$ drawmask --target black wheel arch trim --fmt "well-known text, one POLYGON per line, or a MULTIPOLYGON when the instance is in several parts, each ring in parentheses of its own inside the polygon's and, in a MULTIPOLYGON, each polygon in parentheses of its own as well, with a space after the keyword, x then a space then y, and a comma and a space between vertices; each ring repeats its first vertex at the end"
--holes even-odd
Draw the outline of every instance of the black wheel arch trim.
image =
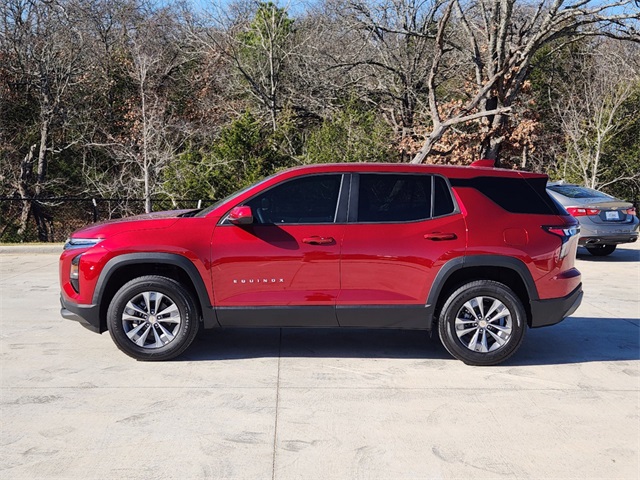
POLYGON ((452 274, 461 269, 473 267, 500 267, 509 269, 515 271, 523 281, 530 300, 535 301, 539 299, 537 288, 531 274, 525 264, 521 260, 511 257, 496 255, 472 255, 452 259, 445 263, 440 269, 436 275, 428 295, 426 305, 431 315, 435 315, 435 309, 442 291, 443 287, 452 274))
POLYGON ((161 264, 174 266, 183 270, 190 279, 194 286, 198 298, 196 300, 200 307, 203 319, 203 324, 204 328, 211 328, 219 326, 215 311, 203 280, 199 272, 193 262, 186 257, 178 254, 157 252, 155 253, 135 253, 118 255, 107 262, 102 270, 97 282, 93 297, 93 304, 98 305, 101 301, 108 283, 114 273, 122 267, 130 265, 143 264, 161 264))

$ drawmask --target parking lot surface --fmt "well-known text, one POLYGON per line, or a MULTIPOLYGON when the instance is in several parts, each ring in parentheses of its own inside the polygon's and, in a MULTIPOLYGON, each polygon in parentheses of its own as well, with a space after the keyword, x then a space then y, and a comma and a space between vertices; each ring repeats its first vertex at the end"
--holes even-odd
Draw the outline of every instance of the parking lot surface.
POLYGON ((99 336, 59 316, 56 248, 0 246, 0 478, 5 479, 463 479, 640 479, 640 245, 627 245, 605 258, 595 258, 580 249, 577 266, 582 271, 585 294, 582 306, 572 317, 555 326, 528 331, 522 349, 505 364, 495 367, 469 367, 451 358, 437 340, 424 332, 356 330, 257 329, 209 331, 200 336, 182 358, 164 363, 139 363, 118 351, 107 333, 99 336))

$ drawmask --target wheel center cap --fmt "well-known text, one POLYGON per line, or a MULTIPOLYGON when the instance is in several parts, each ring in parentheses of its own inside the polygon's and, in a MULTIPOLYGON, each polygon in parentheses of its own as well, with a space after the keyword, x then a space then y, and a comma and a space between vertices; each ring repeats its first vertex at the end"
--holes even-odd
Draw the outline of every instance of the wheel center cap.
POLYGON ((480 320, 479 322, 479 326, 482 328, 486 328, 488 324, 489 323, 485 320, 480 320))
POLYGON ((152 324, 152 325, 157 323, 157 319, 155 315, 149 315, 148 320, 148 322, 152 324))

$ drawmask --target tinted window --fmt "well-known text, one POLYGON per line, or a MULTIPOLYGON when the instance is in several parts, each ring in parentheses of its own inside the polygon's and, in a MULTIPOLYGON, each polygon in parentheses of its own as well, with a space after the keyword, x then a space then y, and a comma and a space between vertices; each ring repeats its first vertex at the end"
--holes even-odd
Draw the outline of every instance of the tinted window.
POLYGON ((429 218, 431 210, 431 175, 360 174, 360 181, 358 207, 358 222, 402 222, 419 220, 429 218))
POLYGON ((327 223, 334 223, 342 175, 316 175, 292 180, 276 186, 245 203, 252 208, 255 224, 294 224, 327 223))
MULTIPOLYGON (((196 212, 194 216, 199 217, 204 217, 215 209, 222 204, 233 199, 234 197, 238 197, 250 189, 258 185, 271 179, 275 175, 272 175, 259 181, 231 194, 224 198, 218 201, 206 208, 198 212, 196 212)), ((190 215, 183 215, 186 216, 192 216, 190 215)))
POLYGON ((610 196, 596 190, 589 188, 580 186, 572 185, 549 185, 547 188, 566 197, 571 198, 605 198, 610 199, 610 196))
POLYGON ((466 187, 475 188, 505 210, 513 213, 534 214, 564 214, 546 191, 546 178, 530 178, 478 177, 470 179, 451 179, 451 184, 455 187, 466 187))
POLYGON ((455 208, 449 187, 446 181, 442 177, 436 176, 434 178, 434 211, 433 215, 434 217, 446 215, 454 212, 455 208))

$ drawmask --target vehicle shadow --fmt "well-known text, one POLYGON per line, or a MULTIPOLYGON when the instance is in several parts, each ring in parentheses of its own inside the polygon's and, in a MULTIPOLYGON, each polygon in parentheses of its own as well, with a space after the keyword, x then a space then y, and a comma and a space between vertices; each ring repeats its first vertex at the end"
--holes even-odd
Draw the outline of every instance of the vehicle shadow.
POLYGON ((575 363, 640 360, 640 319, 601 318, 581 317, 570 317, 561 323, 554 326, 528 330, 524 343, 519 351, 507 363, 514 365, 569 364, 575 363))
POLYGON ((607 256, 601 257, 594 256, 589 253, 585 247, 579 247, 577 251, 577 259, 583 261, 613 263, 623 263, 640 262, 640 250, 636 248, 627 248, 623 245, 621 245, 611 254, 607 256))
POLYGON ((444 359, 451 358, 439 341, 436 333, 431 340, 428 332, 423 331, 323 328, 310 329, 304 328, 270 328, 266 329, 241 328, 212 330, 201 332, 189 349, 177 360, 213 360, 270 357, 349 358, 391 358, 444 359))
MULTIPOLYGON (((427 332, 419 331, 354 329, 311 329, 294 328, 290 329, 225 329, 202 332, 192 346, 177 361, 203 361, 269 357, 345 358, 366 358, 444 360, 455 361, 442 346, 436 332, 431 338, 427 332)), ((555 326, 528 330, 524 343, 518 352, 502 365, 541 365, 612 361, 631 361, 640 359, 640 319, 596 318, 572 317, 555 326)))

